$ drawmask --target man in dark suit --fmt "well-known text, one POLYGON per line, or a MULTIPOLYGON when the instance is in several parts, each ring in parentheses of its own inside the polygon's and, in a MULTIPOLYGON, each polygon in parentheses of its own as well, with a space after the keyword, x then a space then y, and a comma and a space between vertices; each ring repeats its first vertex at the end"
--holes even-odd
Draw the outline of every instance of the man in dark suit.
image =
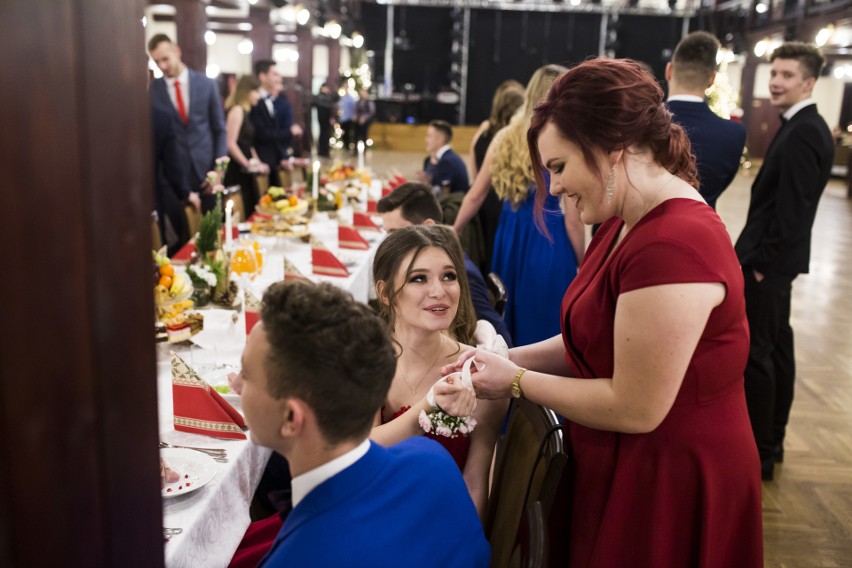
POLYGON ((368 440, 374 420, 385 400, 396 370, 396 353, 383 321, 366 306, 355 302, 349 294, 328 283, 314 284, 302 280, 274 283, 264 294, 260 323, 249 334, 242 360, 242 407, 254 442, 271 448, 287 458, 292 475, 292 509, 260 566, 385 566, 395 564, 414 567, 438 566, 484 568, 489 564, 490 548, 462 476, 450 454, 437 442, 418 435, 386 448, 368 440))
POLYGON ((819 199, 829 178, 833 156, 833 142, 830 131, 811 97, 813 88, 825 61, 816 46, 798 42, 787 42, 773 52, 770 85, 771 104, 782 111, 782 125, 769 146, 762 166, 753 184, 750 204, 745 226, 735 246, 744 274, 747 315, 751 334, 751 342, 745 376, 745 388, 750 417, 760 455, 763 479, 772 480, 774 473, 774 464, 783 460, 783 440, 793 398, 795 374, 793 331, 789 323, 792 280, 800 273, 807 273, 809 269, 811 234, 819 199))
MULTIPOLYGON (((376 211, 382 216, 384 229, 389 232, 409 226, 418 224, 429 225, 443 222, 443 213, 441 207, 432 190, 427 185, 416 183, 406 183, 396 188, 390 195, 379 200, 376 211)), ((464 252, 465 268, 468 278, 472 302, 477 319, 488 321, 503 338, 509 347, 512 348, 512 340, 508 329, 501 315, 497 313, 491 302, 486 284, 482 274, 476 265, 464 252)))
POLYGON ((226 135, 223 110, 216 84, 204 74, 189 69, 181 62, 181 49, 164 34, 157 34, 148 41, 148 52, 165 76, 152 81, 150 88, 151 106, 169 115, 176 128, 178 145, 188 165, 188 186, 193 193, 202 193, 203 210, 207 211, 216 205, 207 180, 207 173, 215 169, 216 159, 227 157, 226 135))
POLYGON ((429 123, 425 139, 426 149, 429 154, 424 161, 422 172, 418 172, 418 178, 421 182, 432 186, 437 193, 444 189, 450 192, 467 192, 470 185, 466 165, 460 156, 451 149, 450 143, 452 139, 452 127, 446 121, 434 120, 429 123))
POLYGON ((302 129, 298 124, 294 124, 291 106, 282 92, 282 79, 273 60, 260 60, 255 63, 255 74, 260 82, 261 101, 252 108, 249 116, 255 129, 254 146, 260 160, 269 166, 269 182, 271 186, 281 186, 279 169, 289 170, 290 147, 294 137, 302 136, 302 129))
POLYGON ((170 114, 152 105, 151 109, 152 131, 152 140, 154 156, 154 175, 155 205, 162 242, 168 246, 168 255, 172 255, 184 245, 190 237, 183 208, 186 202, 197 208, 201 206, 198 194, 190 191, 188 184, 188 163, 184 158, 179 147, 177 130, 170 114))
POLYGON ((672 61, 667 64, 665 74, 669 89, 668 105, 675 121, 685 129, 695 155, 699 172, 700 192, 708 204, 715 209, 717 198, 728 186, 736 175, 745 143, 746 131, 742 124, 721 118, 712 111, 705 101, 704 92, 714 83, 716 72, 716 56, 719 46, 718 40, 711 34, 701 31, 688 34, 676 47, 672 61))

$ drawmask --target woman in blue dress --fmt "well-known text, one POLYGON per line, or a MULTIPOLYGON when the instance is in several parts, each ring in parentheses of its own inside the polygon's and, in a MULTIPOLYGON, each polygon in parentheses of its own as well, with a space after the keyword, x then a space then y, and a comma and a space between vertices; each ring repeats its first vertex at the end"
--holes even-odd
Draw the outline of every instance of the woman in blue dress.
POLYGON ((527 86, 523 111, 514 116, 509 125, 497 133, 489 147, 480 172, 465 198, 454 225, 459 232, 475 214, 492 187, 504 204, 495 238, 492 269, 504 282, 508 295, 505 319, 515 345, 527 345, 561 334, 559 314, 551 313, 560 304, 565 291, 575 275, 585 247, 585 231, 573 207, 569 216, 563 215, 558 197, 548 196, 544 206, 543 226, 547 232, 542 232, 535 222, 533 210, 535 192, 533 171, 527 148, 526 136, 533 108, 546 94, 551 84, 566 69, 556 65, 546 65, 535 72, 527 86))

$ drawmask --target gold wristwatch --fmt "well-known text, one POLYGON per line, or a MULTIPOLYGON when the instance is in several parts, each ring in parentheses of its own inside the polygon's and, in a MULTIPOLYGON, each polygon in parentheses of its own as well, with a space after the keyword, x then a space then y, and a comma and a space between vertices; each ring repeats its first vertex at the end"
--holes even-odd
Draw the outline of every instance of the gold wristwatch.
POLYGON ((523 391, 520 385, 520 380, 523 375, 528 369, 523 368, 519 368, 515 375, 511 385, 511 393, 513 398, 523 398, 524 396, 523 391))

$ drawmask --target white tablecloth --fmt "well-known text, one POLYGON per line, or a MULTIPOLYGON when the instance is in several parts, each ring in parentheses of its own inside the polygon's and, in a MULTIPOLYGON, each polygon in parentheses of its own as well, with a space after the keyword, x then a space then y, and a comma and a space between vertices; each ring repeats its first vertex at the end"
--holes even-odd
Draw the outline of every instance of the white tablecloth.
MULTIPOLYGON (((246 336, 244 314, 222 309, 205 309, 205 329, 195 337, 192 346, 158 344, 158 386, 160 438, 169 444, 227 449, 228 463, 217 463, 218 472, 210 482, 192 493, 163 499, 163 527, 184 529, 182 533, 174 536, 165 545, 165 564, 170 567, 226 567, 250 523, 249 504, 272 451, 247 441, 218 439, 174 430, 170 362, 170 352, 174 351, 213 385, 223 382, 229 370, 238 370, 246 336)), ((380 236, 362 233, 372 241, 370 251, 340 251, 336 245, 336 226, 329 224, 312 228, 324 241, 329 249, 351 265, 349 278, 318 277, 311 274, 311 247, 304 243, 272 238, 258 238, 265 252, 263 273, 249 284, 259 295, 271 284, 283 278, 283 260, 285 256, 312 280, 331 282, 351 292, 356 300, 366 302, 371 295, 371 264, 380 236)))

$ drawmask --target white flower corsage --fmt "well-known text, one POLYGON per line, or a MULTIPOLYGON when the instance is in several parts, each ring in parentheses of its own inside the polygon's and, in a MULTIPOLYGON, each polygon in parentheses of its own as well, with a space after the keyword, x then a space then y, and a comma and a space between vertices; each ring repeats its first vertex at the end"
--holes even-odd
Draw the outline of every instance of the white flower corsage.
MULTIPOLYGON (((466 435, 472 432, 478 423, 472 416, 462 417, 450 415, 438 406, 435 398, 433 385, 426 397, 427 403, 434 409, 429 412, 421 411, 418 418, 419 425, 424 432, 454 438, 460 434, 466 435)), ((439 380, 436 385, 450 377, 461 380, 468 388, 473 388, 470 368, 473 363, 480 369, 485 367, 471 357, 465 363, 461 372, 452 373, 439 380)), ((474 400, 474 410, 477 402, 474 400)))
POLYGON ((465 417, 459 417, 450 415, 442 410, 436 410, 427 414, 424 410, 420 412, 418 420, 420 427, 427 433, 453 438, 459 435, 468 435, 473 431, 477 424, 476 419, 471 416, 465 417))

